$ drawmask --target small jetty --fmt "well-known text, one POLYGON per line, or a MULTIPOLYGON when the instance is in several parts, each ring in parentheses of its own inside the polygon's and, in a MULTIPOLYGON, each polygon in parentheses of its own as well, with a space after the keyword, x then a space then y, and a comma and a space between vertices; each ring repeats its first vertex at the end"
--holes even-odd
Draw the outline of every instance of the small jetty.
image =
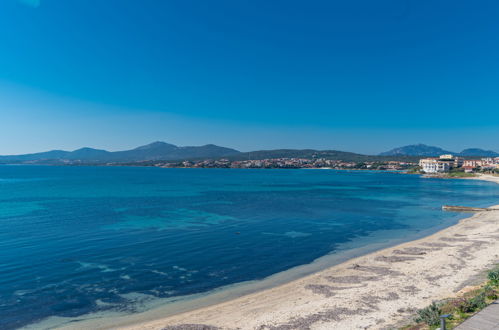
POLYGON ((475 212, 494 211, 499 211, 499 209, 491 208, 483 208, 473 207, 459 206, 445 205, 441 208, 445 211, 464 212, 475 212))

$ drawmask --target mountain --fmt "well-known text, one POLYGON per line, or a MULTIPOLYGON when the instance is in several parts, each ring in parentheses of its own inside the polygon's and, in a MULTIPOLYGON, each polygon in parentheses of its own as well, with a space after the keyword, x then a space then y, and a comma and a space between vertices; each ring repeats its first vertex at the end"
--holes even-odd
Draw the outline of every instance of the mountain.
POLYGON ((179 147, 172 144, 161 142, 155 142, 150 144, 126 151, 115 152, 111 155, 110 160, 118 162, 148 161, 155 160, 181 160, 199 158, 217 158, 240 153, 239 151, 232 149, 218 146, 211 144, 200 146, 191 146, 179 147))
POLYGON ((378 154, 381 156, 398 156, 402 155, 411 156, 438 156, 444 154, 452 154, 457 156, 468 157, 498 157, 499 153, 490 150, 486 150, 477 148, 472 148, 466 149, 458 153, 442 149, 438 147, 421 144, 415 144, 393 149, 389 151, 378 154))
POLYGON ((396 156, 400 155, 413 156, 436 156, 444 154, 456 154, 438 147, 430 146, 422 144, 417 144, 415 145, 410 145, 398 148, 393 149, 389 151, 378 154, 381 156, 396 156))
POLYGON ((499 157, 499 153, 489 150, 485 150, 477 148, 471 148, 463 150, 460 154, 462 156, 474 156, 493 157, 499 157))
MULTIPOLYGON (((135 149, 123 151, 114 152, 108 159, 111 161, 120 162, 141 161, 150 160, 165 160, 178 159, 176 155, 172 155, 181 147, 175 145, 163 142, 153 142, 153 143, 135 148, 135 149)), ((191 155, 183 155, 182 156, 188 157, 191 155)))
POLYGON ((37 160, 52 159, 56 159, 63 158, 71 152, 60 150, 52 150, 52 151, 37 153, 20 155, 4 156, 0 156, 0 162, 19 162, 37 160))
POLYGON ((0 163, 32 163, 43 164, 66 163, 98 163, 113 162, 117 163, 160 160, 180 160, 198 158, 218 158, 231 155, 238 154, 240 151, 211 144, 200 146, 191 146, 181 147, 163 142, 156 142, 130 150, 112 152, 98 149, 88 148, 83 148, 72 151, 55 150, 47 152, 20 155, 0 156, 0 163))
POLYGON ((349 152, 338 151, 332 150, 322 150, 322 151, 311 149, 277 149, 273 150, 262 150, 242 153, 228 157, 229 159, 234 160, 245 160, 249 159, 256 160, 264 159, 287 158, 311 158, 342 159, 350 159, 358 157, 366 157, 362 155, 349 152))
POLYGON ((83 148, 79 149, 69 153, 63 157, 61 157, 62 159, 73 160, 95 161, 106 160, 109 156, 109 155, 113 153, 103 150, 96 149, 90 148, 83 148))

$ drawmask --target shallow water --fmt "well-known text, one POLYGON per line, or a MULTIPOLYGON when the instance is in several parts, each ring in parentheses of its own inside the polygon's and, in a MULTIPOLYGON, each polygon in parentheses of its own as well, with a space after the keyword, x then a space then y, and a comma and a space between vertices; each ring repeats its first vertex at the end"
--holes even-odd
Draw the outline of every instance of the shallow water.
POLYGON ((151 297, 167 298, 205 292, 219 287, 250 280, 257 280, 314 260, 351 244, 351 248, 403 238, 408 240, 453 224, 466 215, 442 212, 442 204, 481 206, 496 204, 499 197, 499 186, 492 183, 470 180, 425 179, 418 176, 381 172, 351 171, 188 169, 174 169, 115 167, 0 166, 0 266, 0 329, 10 329, 32 324, 50 316, 75 317, 89 313, 111 311, 134 312, 142 309, 144 299, 151 297))

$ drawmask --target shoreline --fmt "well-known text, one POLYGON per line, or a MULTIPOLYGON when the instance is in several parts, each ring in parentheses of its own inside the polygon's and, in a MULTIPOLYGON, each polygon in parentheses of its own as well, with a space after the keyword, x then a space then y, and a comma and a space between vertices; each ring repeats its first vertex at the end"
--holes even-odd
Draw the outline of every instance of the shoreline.
MULTIPOLYGON (((189 310, 189 299, 184 303, 186 311, 179 310, 172 316, 165 315, 166 308, 160 307, 141 313, 124 316, 117 315, 104 318, 98 318, 61 325, 65 329, 93 328, 98 329, 116 328, 129 329, 162 329, 170 325, 175 329, 184 329, 186 324, 201 324, 222 329, 293 329, 298 328, 329 329, 333 326, 339 329, 350 329, 369 326, 373 329, 392 326, 406 319, 413 310, 428 305, 431 301, 453 295, 488 265, 499 262, 498 252, 487 255, 481 250, 474 251, 478 247, 491 251, 499 251, 499 212, 490 212, 490 214, 478 214, 461 220, 456 224, 419 239, 389 247, 378 247, 377 251, 362 255, 362 248, 350 252, 346 259, 333 266, 309 274, 305 272, 298 278, 276 286, 262 287, 253 292, 244 293, 244 286, 252 283, 242 283, 243 292, 233 298, 227 298, 221 302, 213 301, 213 295, 225 295, 222 289, 196 299, 206 299, 206 305, 189 310), (481 235, 491 235, 498 243, 477 240, 481 235), (450 289, 440 284, 444 281, 453 283, 450 289), (472 221, 484 225, 478 227, 468 223, 472 221), (449 257, 457 253, 459 262, 449 257), (428 265, 440 266, 423 271, 428 265), (419 273, 414 273, 413 269, 421 269, 419 273), (464 260, 472 256, 473 261, 464 260)), ((499 177, 482 177, 469 178, 499 183, 499 177)))

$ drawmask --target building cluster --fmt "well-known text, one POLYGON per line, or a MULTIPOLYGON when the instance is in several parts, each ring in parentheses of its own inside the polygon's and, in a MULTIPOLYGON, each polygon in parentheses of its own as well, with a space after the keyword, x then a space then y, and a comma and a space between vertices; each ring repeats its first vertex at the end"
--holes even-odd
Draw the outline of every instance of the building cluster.
POLYGON ((419 165, 422 171, 426 173, 446 173, 454 169, 462 168, 464 171, 469 173, 481 170, 499 170, 499 157, 493 158, 469 159, 464 159, 460 157, 456 157, 452 155, 442 155, 437 158, 424 158, 419 161, 419 165))
POLYGON ((487 157, 489 158, 483 158, 478 160, 474 159, 464 160, 463 164, 462 168, 463 167, 466 172, 472 172, 477 169, 490 170, 498 169, 499 171, 499 157, 494 157, 496 158, 487 157))
POLYGON ((381 162, 348 162, 340 160, 335 160, 320 158, 315 158, 311 159, 305 158, 275 158, 271 159, 251 160, 241 160, 233 161, 226 159, 212 160, 187 161, 172 163, 162 163, 156 164, 156 166, 165 167, 200 168, 266 168, 270 169, 275 168, 320 168, 343 169, 361 169, 384 170, 403 170, 415 165, 413 163, 393 161, 381 162))

